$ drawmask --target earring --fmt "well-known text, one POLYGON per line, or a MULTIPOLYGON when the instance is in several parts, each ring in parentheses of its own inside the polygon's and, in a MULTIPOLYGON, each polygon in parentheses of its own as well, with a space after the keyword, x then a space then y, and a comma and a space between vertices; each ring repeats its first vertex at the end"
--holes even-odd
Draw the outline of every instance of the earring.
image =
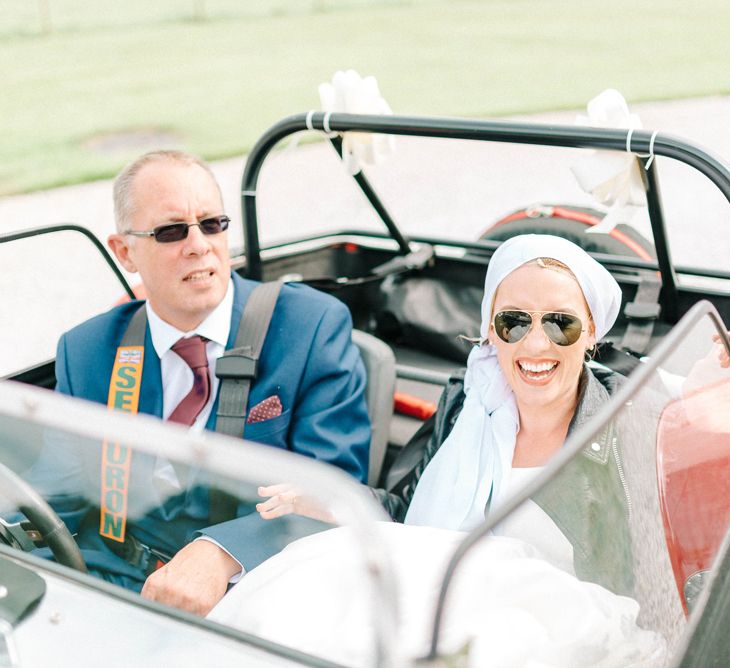
POLYGON ((585 362, 589 362, 591 360, 595 358, 596 350, 596 346, 594 345, 589 348, 586 348, 584 355, 585 355, 585 362))

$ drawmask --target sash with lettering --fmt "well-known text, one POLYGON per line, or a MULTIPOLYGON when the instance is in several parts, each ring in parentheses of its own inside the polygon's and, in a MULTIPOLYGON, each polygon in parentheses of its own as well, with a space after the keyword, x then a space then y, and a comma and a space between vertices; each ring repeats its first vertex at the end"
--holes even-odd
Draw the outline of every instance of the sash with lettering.
MULTIPOLYGON (((118 443, 105 440, 102 447, 100 517, 99 534, 114 541, 124 542, 126 527, 129 478, 132 450, 118 443)), ((111 376, 108 397, 108 408, 134 414, 138 413, 138 408, 144 356, 144 346, 136 345, 122 345, 117 348, 115 361, 111 376)))

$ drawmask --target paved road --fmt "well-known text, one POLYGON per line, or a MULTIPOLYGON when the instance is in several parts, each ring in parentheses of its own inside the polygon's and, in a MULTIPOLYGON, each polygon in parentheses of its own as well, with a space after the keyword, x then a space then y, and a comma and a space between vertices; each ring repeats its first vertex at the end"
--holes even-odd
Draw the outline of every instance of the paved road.
MULTIPOLYGON (((581 152, 550 148, 427 139, 399 138, 393 157, 367 172, 394 216, 406 232, 460 238, 472 238, 498 218, 519 207, 538 202, 565 202, 593 206, 591 198, 579 190, 569 168, 581 152)), ((44 243, 30 242, 0 248, 0 292, 3 296, 3 326, 0 335, 0 376, 8 369, 32 363, 39 354, 51 355, 58 332, 114 302, 120 292, 94 255, 72 238, 55 238, 44 243), (55 268, 42 274, 34 268, 40 263, 55 268)), ((383 228, 326 143, 285 147, 266 162, 259 186, 260 233, 264 243, 340 227, 383 228)), ((675 263, 727 268, 730 255, 730 208, 710 183, 673 161, 660 160, 658 165, 675 263)), ((113 230, 110 181, 103 181, 0 199, 0 233, 60 222, 74 222, 86 226, 103 239, 113 230)), ((730 96, 635 105, 631 110, 640 115, 644 127, 688 138, 730 161, 730 96)), ((226 208, 234 220, 231 244, 241 244, 239 190, 244 158, 236 158, 212 164, 223 190, 226 208)), ((575 122, 576 111, 520 117, 540 122, 562 124, 575 122)), ((646 229, 646 216, 636 219, 638 229, 646 229)))

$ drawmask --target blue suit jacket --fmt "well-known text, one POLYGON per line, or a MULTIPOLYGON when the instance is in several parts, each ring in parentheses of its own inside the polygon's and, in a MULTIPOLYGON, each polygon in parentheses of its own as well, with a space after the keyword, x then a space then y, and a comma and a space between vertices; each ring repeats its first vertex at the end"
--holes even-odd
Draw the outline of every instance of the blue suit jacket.
MULTIPOLYGON (((348 309, 336 299, 299 284, 283 285, 260 358, 258 372, 249 397, 249 409, 271 395, 278 395, 282 404, 281 416, 246 426, 244 436, 248 439, 283 448, 338 466, 362 482, 366 481, 370 428, 364 396, 365 374, 359 353, 351 340, 351 319, 348 309)), ((153 467, 152 457, 133 456, 130 477, 128 531, 147 545, 173 554, 198 534, 208 535, 220 543, 249 570, 285 545, 284 537, 311 532, 313 522, 292 516, 272 521, 261 520, 251 504, 239 507, 239 519, 208 527, 207 489, 192 483, 185 493, 149 511, 149 490, 153 467)), ((55 454, 46 456, 31 478, 66 481, 50 495, 57 510, 77 536, 90 568, 133 589, 144 581, 143 574, 114 555, 98 534, 98 510, 88 508, 99 488, 99 461, 76 462, 58 447, 55 454), (83 485, 83 503, 75 503, 69 491, 83 485)), ((114 357, 129 321, 141 303, 132 301, 83 323, 65 334, 59 341, 56 362, 57 390, 62 393, 106 404, 114 357)), ((155 352, 148 327, 138 412, 162 416, 162 394, 160 361, 155 352)), ((256 283, 233 275, 235 293, 228 348, 233 346, 244 306, 256 283)), ((215 429, 217 399, 206 428, 215 429)))

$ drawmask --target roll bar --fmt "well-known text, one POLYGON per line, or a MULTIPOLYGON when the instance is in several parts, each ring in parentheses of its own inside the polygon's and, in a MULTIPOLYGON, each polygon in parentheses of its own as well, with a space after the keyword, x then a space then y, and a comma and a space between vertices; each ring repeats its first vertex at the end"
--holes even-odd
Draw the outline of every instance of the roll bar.
MULTIPOLYGON (((262 272, 256 203, 258 178, 263 162, 279 141, 292 134, 309 129, 325 131, 340 154, 341 143, 337 133, 353 131, 409 136, 434 137, 602 150, 631 151, 642 162, 646 176, 644 183, 658 264, 662 279, 661 304, 663 313, 671 323, 677 320, 677 281, 668 244, 654 155, 675 159, 701 172, 715 184, 730 203, 730 169, 721 159, 682 139, 645 130, 612 129, 467 119, 431 118, 412 116, 377 116, 339 113, 311 112, 294 115, 281 120, 266 131, 257 142, 248 157, 242 178, 241 200, 246 262, 245 273, 250 278, 261 280, 262 272)), ((363 173, 359 172, 353 177, 399 246, 398 254, 405 255, 410 252, 409 241, 401 232, 363 173)))

